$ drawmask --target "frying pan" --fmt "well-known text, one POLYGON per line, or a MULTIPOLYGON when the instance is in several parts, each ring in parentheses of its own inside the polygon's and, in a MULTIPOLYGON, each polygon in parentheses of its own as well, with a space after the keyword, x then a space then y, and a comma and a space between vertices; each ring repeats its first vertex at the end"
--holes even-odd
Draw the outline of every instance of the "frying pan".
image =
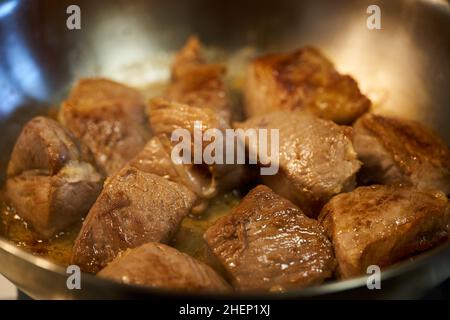
MULTIPOLYGON (((4 182, 7 162, 13 145, 24 123, 36 115, 45 113, 61 101, 77 78, 87 76, 103 76, 144 88, 152 88, 149 95, 156 94, 158 86, 146 85, 167 81, 171 54, 180 48, 189 35, 197 34, 218 59, 228 59, 233 83, 239 83, 246 58, 261 52, 288 50, 310 44, 321 48, 334 62, 338 70, 353 75, 362 89, 374 102, 373 112, 389 115, 395 115, 418 120, 434 128, 450 143, 449 109, 450 93, 450 5, 445 0, 421 1, 403 0, 391 1, 339 0, 289 1, 282 0, 230 1, 142 1, 138 0, 78 1, 45 0, 33 1, 1 0, 0 5, 0 183, 4 182), (68 5, 77 4, 81 10, 81 29, 69 30, 66 25, 68 5), (381 29, 368 29, 368 5, 377 5, 381 11, 381 29)), ((24 292, 33 298, 173 298, 181 295, 173 292, 119 284, 82 273, 82 290, 69 290, 66 285, 67 275, 64 268, 24 251, 0 236, 0 272, 24 292)), ((366 285, 367 277, 327 283, 320 286, 278 294, 268 294, 252 297, 281 299, 292 298, 418 298, 450 276, 450 244, 446 243, 430 251, 386 269, 382 273, 381 290, 369 290, 366 285)), ((234 298, 250 297, 235 293, 234 298)))

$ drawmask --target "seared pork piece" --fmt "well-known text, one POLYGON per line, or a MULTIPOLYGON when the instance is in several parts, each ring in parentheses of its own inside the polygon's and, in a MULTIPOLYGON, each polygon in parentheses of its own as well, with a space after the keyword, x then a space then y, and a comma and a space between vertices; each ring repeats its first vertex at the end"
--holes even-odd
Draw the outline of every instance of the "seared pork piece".
POLYGON ((389 118, 372 114, 368 114, 358 120, 355 125, 354 146, 363 165, 361 173, 362 178, 367 182, 386 184, 400 183, 413 185, 419 188, 433 188, 441 190, 448 195, 450 191, 450 150, 442 139, 433 131, 414 121, 395 118, 389 118))
POLYGON ((247 74, 245 89, 245 109, 247 116, 256 116, 279 110, 291 110, 298 109, 307 110, 320 117, 331 120, 341 124, 349 124, 369 109, 371 103, 360 91, 354 79, 347 75, 341 75, 335 69, 332 63, 315 48, 307 47, 288 53, 272 54, 261 57, 253 61, 250 65, 247 74))
POLYGON ((220 117, 215 115, 211 109, 207 108, 192 107, 187 105, 174 102, 170 102, 164 99, 157 98, 150 101, 148 109, 149 121, 154 133, 158 138, 167 151, 170 157, 173 151, 172 147, 180 141, 171 142, 173 132, 178 129, 186 129, 191 136, 191 164, 178 164, 171 161, 173 167, 177 173, 176 181, 180 181, 202 198, 208 199, 217 194, 217 187, 213 172, 213 168, 202 164, 194 164, 194 124, 197 120, 202 126, 198 128, 202 133, 208 129, 219 129, 226 125, 220 117))
POLYGON ((31 224, 34 230, 43 238, 48 238, 64 230, 76 221, 80 221, 87 213, 95 201, 102 188, 102 177, 97 172, 92 165, 85 162, 73 161, 69 161, 58 173, 52 176, 42 175, 37 171, 27 171, 17 176, 8 179, 6 183, 7 196, 21 217, 26 221, 31 224))
POLYGON ((211 198, 217 194, 217 190, 216 182, 213 175, 206 166, 190 164, 178 164, 171 160, 171 149, 170 142, 165 137, 153 137, 142 151, 129 164, 145 172, 159 175, 169 180, 183 184, 196 194, 198 197, 207 199, 211 198))
POLYGON ((229 127, 228 123, 216 113, 210 109, 167 100, 162 98, 155 98, 150 101, 148 108, 149 122, 150 122, 154 135, 165 135, 170 137, 175 129, 185 129, 189 131, 192 136, 194 133, 194 123, 197 121, 203 125, 198 129, 203 132, 209 129, 217 129, 222 131, 229 127))
POLYGON ((191 165, 178 164, 171 160, 171 142, 166 136, 155 136, 148 142, 144 148, 128 165, 147 173, 158 175, 168 180, 182 184, 195 193, 195 204, 192 209, 192 213, 200 213, 204 211, 208 204, 207 200, 216 194, 217 190, 215 181, 206 167, 191 165))
POLYGON ((415 253, 428 249, 448 237, 447 225, 450 217, 450 209, 447 198, 442 192, 435 190, 427 190, 421 191, 412 187, 387 186, 378 185, 366 187, 360 187, 352 192, 335 196, 322 210, 319 219, 333 243, 338 264, 338 272, 343 279, 366 273, 366 268, 371 265, 386 266, 415 253))
MULTIPOLYGON (((172 133, 178 129, 185 129, 190 134, 191 140, 191 164, 173 164, 178 174, 178 181, 182 182, 202 198, 208 199, 217 194, 218 190, 226 190, 238 187, 247 178, 247 173, 243 165, 225 164, 207 164, 200 158, 201 164, 194 164, 194 140, 195 130, 202 135, 208 130, 219 130, 221 134, 225 135, 225 130, 230 127, 226 121, 212 110, 208 108, 202 108, 174 102, 170 102, 161 98, 157 98, 150 101, 148 109, 149 121, 154 133, 165 147, 171 155, 173 145, 180 143, 177 141, 171 142, 172 133), (196 122, 202 126, 195 127, 196 122)), ((212 141, 202 142, 200 146, 202 153, 212 141)), ((225 152, 222 162, 225 162, 225 152)))
POLYGON ((6 184, 6 193, 9 200, 23 219, 28 222, 41 237, 49 238, 82 218, 89 210, 102 188, 103 178, 87 160, 91 159, 86 148, 82 147, 67 131, 56 122, 48 118, 38 117, 31 120, 23 129, 15 145, 8 168, 8 178, 6 184))
POLYGON ((87 148, 74 139, 68 131, 55 121, 45 117, 35 117, 25 125, 15 144, 7 170, 7 176, 12 177, 29 170, 37 170, 48 175, 53 175, 59 172, 66 163, 71 160, 92 161, 92 158, 88 152, 87 148))
POLYGON ((172 66, 172 78, 166 96, 170 100, 198 107, 211 109, 213 111, 226 121, 229 122, 231 118, 230 108, 230 104, 223 81, 226 70, 223 65, 207 63, 204 58, 200 42, 196 37, 191 37, 187 42, 184 48, 178 53, 172 66))
POLYGON ((176 182, 183 182, 179 175, 176 164, 172 161, 170 151, 170 141, 161 137, 153 136, 147 143, 141 152, 133 159, 128 164, 144 172, 154 174, 176 182))
POLYGON ((75 242, 72 259, 73 263, 79 265, 82 270, 89 272, 96 272, 103 268, 107 263, 114 259, 119 252, 129 248, 134 248, 148 242, 168 242, 177 229, 182 218, 188 214, 195 200, 195 195, 183 185, 171 181, 159 176, 141 171, 134 167, 127 165, 119 171, 117 175, 107 180, 102 192, 90 211, 75 242))
POLYGON ((73 88, 69 97, 62 105, 59 115, 60 121, 79 139, 91 150, 99 167, 108 175, 112 175, 120 169, 142 149, 150 137, 150 134, 145 115, 145 105, 142 96, 138 91, 115 82, 104 79, 82 79, 73 88))
POLYGON ((335 265, 332 246, 318 222, 305 216, 301 210, 290 202, 276 194, 266 186, 260 185, 251 191, 230 214, 220 219, 204 233, 204 238, 215 257, 222 263, 228 272, 235 288, 244 291, 255 291, 260 290, 281 291, 291 288, 299 288, 321 283, 325 279, 332 276, 335 265))
POLYGON ((120 255, 98 273, 98 276, 111 279, 123 283, 175 290, 197 292, 222 292, 230 289, 228 284, 215 271, 205 264, 169 246, 159 243, 151 242, 134 249, 129 249, 120 255))
MULTIPOLYGON (((194 121, 202 122, 202 131, 209 129, 218 129, 223 132, 230 127, 231 115, 231 105, 223 79, 226 71, 223 65, 207 63, 199 40, 195 37, 190 37, 185 46, 177 55, 172 66, 172 77, 165 97, 167 101, 156 99, 151 102, 149 108, 150 121, 156 134, 163 134, 170 137, 174 129, 182 128, 188 130, 192 135, 194 131, 194 121)), ((236 165, 206 164, 201 165, 185 166, 183 171, 188 172, 188 183, 193 184, 200 196, 207 199, 216 194, 219 189, 226 190, 238 187, 248 179, 249 174, 244 165, 236 165), (198 191, 199 184, 203 190, 198 191), (196 181, 200 175, 200 183, 196 181), (205 182, 207 186, 202 186, 205 182)), ((204 148, 210 143, 204 143, 204 148)))
MULTIPOLYGON (((319 214, 321 208, 331 197, 339 193, 352 190, 355 185, 355 175, 360 167, 360 163, 353 148, 351 138, 353 130, 349 127, 340 126, 328 120, 320 119, 310 113, 298 111, 280 111, 261 116, 251 118, 237 126, 244 129, 257 129, 262 128, 279 130, 279 156, 278 160, 279 170, 277 174, 262 176, 264 182, 276 192, 297 204, 308 216, 315 217, 319 214)), ((256 145, 249 144, 247 139, 247 145, 250 149, 250 153, 257 153, 256 145)), ((267 150, 271 150, 271 143, 270 138, 267 150)))

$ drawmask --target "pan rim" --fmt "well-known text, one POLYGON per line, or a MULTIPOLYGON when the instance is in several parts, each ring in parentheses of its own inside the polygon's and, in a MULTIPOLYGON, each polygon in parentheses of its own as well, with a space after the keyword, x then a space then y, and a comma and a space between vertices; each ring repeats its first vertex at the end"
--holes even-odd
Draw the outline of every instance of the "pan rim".
MULTIPOLYGON (((367 285, 367 279, 369 275, 364 275, 350 279, 340 280, 336 280, 304 288, 286 290, 285 292, 244 292, 232 291, 228 293, 211 293, 206 293, 179 291, 161 288, 153 288, 141 285, 127 284, 116 282, 112 280, 99 277, 89 273, 82 272, 82 283, 89 283, 93 285, 108 288, 135 292, 137 294, 142 294, 150 296, 161 295, 169 297, 181 297, 215 299, 272 299, 301 298, 320 298, 321 295, 337 293, 353 289, 361 288, 367 285)), ((450 239, 432 249, 421 253, 414 257, 401 261, 386 268, 381 273, 381 282, 387 280, 414 270, 429 264, 445 255, 450 255, 450 239)), ((64 267, 46 259, 35 255, 20 248, 13 243, 0 235, 0 250, 12 255, 34 266, 59 276, 66 277, 68 276, 64 267)), ((450 276, 450 268, 448 274, 450 276)))

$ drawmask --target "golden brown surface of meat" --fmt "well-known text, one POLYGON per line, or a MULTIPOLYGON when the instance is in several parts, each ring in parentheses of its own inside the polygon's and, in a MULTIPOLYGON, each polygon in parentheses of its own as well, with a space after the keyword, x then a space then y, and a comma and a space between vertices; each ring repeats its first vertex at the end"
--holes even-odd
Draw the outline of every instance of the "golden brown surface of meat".
POLYGON ((196 37, 191 37, 187 42, 184 48, 178 53, 172 66, 172 77, 166 97, 171 100, 202 108, 207 108, 213 111, 228 122, 231 120, 230 103, 223 81, 226 70, 225 66, 218 64, 211 64, 206 62, 204 58, 200 42, 196 37))
MULTIPOLYGON (((233 116, 229 93, 224 84, 226 69, 223 65, 207 62, 204 56, 203 49, 197 37, 190 37, 184 46, 176 56, 171 69, 172 77, 165 97, 167 101, 156 99, 149 106, 150 120, 156 131, 171 135, 172 129, 181 128, 189 130, 192 135, 194 121, 201 121, 203 125, 202 131, 209 129, 218 129, 223 132, 230 127, 233 116)), ((248 181, 250 174, 244 165, 223 164, 207 165, 208 172, 197 164, 192 168, 188 168, 189 172, 198 171, 190 176, 195 177, 201 175, 206 178, 210 177, 213 183, 207 184, 207 188, 199 194, 205 198, 209 198, 219 190, 226 191, 239 187, 248 181)), ((204 143, 204 148, 209 143, 204 143)))
POLYGON ((245 95, 245 110, 248 117, 255 116, 279 110, 289 110, 300 109, 309 111, 322 118, 329 119, 341 124, 349 124, 369 109, 370 101, 361 93, 355 80, 347 75, 342 75, 337 72, 331 62, 316 49, 311 47, 306 47, 290 53, 272 54, 255 59, 248 68, 246 83, 244 91, 245 95))
POLYGON ((98 165, 108 176, 112 175, 120 169, 142 149, 150 137, 150 134, 145 115, 145 104, 140 93, 133 89, 109 80, 98 78, 80 80, 73 88, 68 99, 62 104, 59 116, 61 123, 65 126, 90 149, 98 165))
POLYGON ((447 198, 442 192, 435 190, 422 191, 409 187, 376 185, 378 186, 360 187, 351 192, 338 195, 331 199, 323 209, 318 219, 322 223, 333 243, 338 265, 338 270, 341 277, 346 278, 366 274, 366 268, 371 265, 386 266, 396 262, 413 254, 427 249, 448 237, 447 227, 450 216, 450 209, 447 198))
POLYGON ((355 131, 354 145, 359 157, 363 163, 362 176, 366 181, 385 184, 396 183, 412 184, 420 188, 435 188, 441 190, 446 194, 450 194, 450 150, 443 140, 434 132, 418 122, 396 118, 390 118, 372 114, 368 114, 357 121, 354 127, 355 131))
POLYGON ((150 287, 193 292, 223 292, 231 290, 229 286, 215 271, 205 264, 196 259, 173 248, 163 244, 151 242, 134 249, 128 249, 119 256, 98 273, 99 276, 111 279, 123 283, 141 285, 150 287))
POLYGON ((283 291, 288 289, 299 288, 321 283, 327 278, 332 276, 335 265, 332 246, 317 221, 306 217, 300 209, 287 200, 276 194, 266 186, 260 185, 252 190, 230 214, 220 219, 204 233, 204 238, 212 252, 223 265, 228 272, 235 288, 244 291, 283 291))

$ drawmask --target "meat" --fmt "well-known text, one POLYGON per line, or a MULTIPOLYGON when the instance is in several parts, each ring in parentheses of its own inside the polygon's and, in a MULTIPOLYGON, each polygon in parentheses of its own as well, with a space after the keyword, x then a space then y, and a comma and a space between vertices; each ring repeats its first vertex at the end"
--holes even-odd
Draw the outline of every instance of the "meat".
POLYGON ((388 184, 400 183, 413 185, 419 188, 435 188, 441 190, 446 194, 450 194, 450 150, 442 139, 433 131, 414 121, 402 119, 385 117, 373 114, 367 114, 355 123, 355 130, 354 145, 360 159, 363 163, 361 175, 365 182, 388 184))
POLYGON ((199 40, 195 37, 190 37, 184 48, 178 53, 172 66, 172 75, 170 84, 166 94, 166 98, 180 103, 203 108, 207 108, 213 111, 226 121, 229 122, 231 118, 230 103, 223 81, 226 70, 224 66, 220 64, 211 64, 206 62, 202 50, 199 40))
MULTIPOLYGON (((200 198, 209 199, 217 194, 221 190, 228 190, 237 187, 245 181, 248 175, 243 165, 225 163, 225 151, 219 163, 205 163, 203 156, 204 152, 212 142, 202 139, 204 134, 212 130, 216 130, 223 138, 225 135, 225 131, 230 128, 228 123, 211 109, 188 105, 171 101, 161 98, 157 98, 150 101, 148 109, 149 121, 155 135, 159 140, 161 145, 166 149, 166 154, 172 155, 173 151, 179 156, 179 151, 174 150, 175 146, 180 143, 179 136, 172 140, 174 131, 182 128, 190 140, 187 144, 190 145, 190 156, 186 160, 190 162, 181 164, 172 163, 178 175, 175 180, 183 183, 197 194, 200 198), (194 138, 197 134, 201 140, 197 148, 194 138), (200 153, 200 159, 195 158, 195 153, 196 147, 200 153)), ((203 206, 200 206, 198 211, 202 211, 207 203, 203 203, 203 206)), ((224 147, 223 144, 218 147, 224 147)))
POLYGON ((73 264, 79 265, 83 271, 96 272, 103 268, 107 263, 114 259, 119 252, 129 248, 134 248, 148 242, 168 242, 177 229, 182 218, 188 214, 195 200, 195 195, 184 186, 153 174, 144 172, 130 165, 123 167, 113 178, 108 179, 102 192, 90 211, 75 242, 72 258, 73 264))
MULTIPOLYGON (((315 217, 319 214, 321 207, 333 196, 339 193, 352 190, 355 185, 355 173, 361 168, 352 144, 352 128, 340 126, 328 120, 320 119, 309 113, 298 111, 280 111, 261 116, 253 117, 242 123, 237 124, 237 128, 250 129, 266 128, 270 130, 279 129, 279 155, 278 160, 279 170, 277 174, 262 176, 264 182, 276 192, 297 204, 308 216, 315 217)), ((256 144, 251 144, 246 140, 250 153, 257 153, 256 144)), ((272 149, 270 138, 267 149, 272 149)))
POLYGON ((188 105, 183 103, 179 103, 175 101, 171 101, 161 98, 151 99, 148 108, 149 119, 154 135, 165 135, 169 137, 171 136, 173 131, 177 129, 187 129, 193 136, 194 130, 194 124, 197 120, 203 127, 199 128, 202 132, 211 129, 218 129, 222 131, 229 127, 229 124, 212 110, 194 105, 188 105))
POLYGON ((70 133, 55 121, 45 117, 35 117, 25 125, 15 144, 7 170, 7 176, 12 177, 30 170, 37 170, 48 175, 54 175, 70 160, 92 161, 92 158, 86 148, 72 137, 70 133))
POLYGON ((305 216, 300 209, 287 200, 276 194, 266 186, 260 185, 249 192, 239 205, 233 209, 232 213, 220 219, 204 233, 204 238, 215 257, 222 263, 228 272, 235 288, 242 291, 256 291, 260 290, 281 291, 293 288, 299 288, 321 283, 325 279, 332 275, 335 265, 332 246, 318 222, 305 216))
POLYGON ((221 292, 229 290, 229 286, 215 271, 205 264, 175 249, 160 243, 151 242, 134 249, 129 249, 119 256, 98 273, 98 276, 111 279, 120 282, 128 284, 142 285, 151 287, 194 292, 221 292))
POLYGON ((26 221, 31 224, 34 230, 43 238, 49 238, 58 233, 64 230, 72 224, 82 219, 89 210, 101 190, 102 184, 102 178, 95 170, 92 165, 86 163, 75 161, 70 161, 67 165, 62 168, 58 173, 52 176, 42 175, 36 171, 28 171, 20 175, 8 179, 6 183, 7 196, 21 217, 26 221))
POLYGON ((178 164, 171 160, 171 143, 166 136, 155 136, 148 142, 144 148, 129 164, 129 165, 147 173, 158 175, 168 180, 179 183, 184 185, 195 194, 195 203, 191 211, 193 213, 198 214, 204 211, 208 204, 208 199, 215 195, 217 191, 216 183, 212 176, 206 167, 191 165, 178 164))
MULTIPOLYGON (((232 116, 230 99, 224 83, 225 67, 220 64, 208 63, 204 57, 203 50, 199 41, 196 37, 190 37, 184 47, 176 56, 172 66, 170 83, 165 96, 166 100, 156 99, 151 102, 149 108, 150 121, 157 134, 164 134, 170 137, 174 129, 182 128, 187 130, 192 134, 194 130, 194 122, 199 121, 203 124, 202 131, 217 129, 224 133, 226 129, 231 127, 231 120, 232 116)), ((200 196, 207 199, 214 195, 220 190, 228 190, 239 187, 249 179, 249 173, 243 165, 214 163, 214 165, 202 163, 200 167, 197 162, 194 166, 187 166, 183 167, 189 172, 188 177, 200 196), (206 183, 205 191, 198 192, 198 185, 206 183), (199 175, 204 182, 196 182, 199 175), (196 171, 193 175, 191 171, 196 171)), ((204 143, 202 147, 207 147, 208 143, 204 143)))
POLYGON ((99 78, 92 79, 81 79, 72 90, 68 99, 62 104, 59 116, 61 123, 65 126, 92 151, 98 166, 109 176, 117 172, 142 149, 150 137, 145 115, 145 105, 142 96, 138 91, 115 82, 99 78))
POLYGON ((189 135, 191 150, 191 157, 187 159, 190 163, 174 164, 178 170, 179 178, 186 185, 196 192, 201 197, 206 198, 210 198, 216 194, 218 190, 215 177, 215 165, 208 166, 204 165, 203 158, 203 149, 208 144, 201 141, 199 148, 201 152, 201 159, 194 159, 195 150, 194 135, 196 130, 201 131, 198 133, 202 134, 209 129, 217 129, 223 132, 228 125, 211 110, 207 108, 202 108, 168 101, 164 99, 159 98, 151 100, 148 108, 149 120, 155 134, 163 141, 167 141, 166 143, 171 155, 173 151, 172 147, 180 142, 178 140, 171 142, 173 133, 178 129, 184 129, 189 135), (199 124, 199 128, 195 129, 195 123, 199 124))
POLYGON ((129 162, 129 165, 134 167, 144 172, 154 174, 175 182, 183 182, 179 175, 177 165, 172 161, 170 151, 170 141, 156 136, 153 136, 147 143, 138 155, 129 162))
POLYGON ((447 198, 442 192, 435 190, 427 190, 421 191, 412 187, 374 185, 367 187, 360 187, 352 192, 335 196, 322 210, 319 219, 333 243, 338 264, 339 275, 344 279, 366 273, 366 268, 371 265, 386 266, 415 253, 429 248, 448 237, 447 225, 450 217, 450 209, 447 198))
POLYGON ((289 110, 300 109, 309 111, 322 118, 329 119, 341 124, 347 124, 351 123, 370 108, 370 102, 360 91, 354 79, 347 75, 342 75, 337 72, 331 62, 316 49, 311 47, 307 47, 289 53, 271 54, 255 59, 248 68, 244 93, 245 97, 245 111, 248 116, 256 116, 279 110, 289 110))
POLYGON ((48 118, 42 117, 35 117, 23 129, 14 147, 8 167, 8 178, 6 184, 6 193, 9 200, 17 210, 20 216, 30 224, 40 237, 49 238, 84 217, 100 192, 103 182, 103 178, 89 162, 91 158, 86 148, 79 143, 62 127, 56 122, 48 118))

